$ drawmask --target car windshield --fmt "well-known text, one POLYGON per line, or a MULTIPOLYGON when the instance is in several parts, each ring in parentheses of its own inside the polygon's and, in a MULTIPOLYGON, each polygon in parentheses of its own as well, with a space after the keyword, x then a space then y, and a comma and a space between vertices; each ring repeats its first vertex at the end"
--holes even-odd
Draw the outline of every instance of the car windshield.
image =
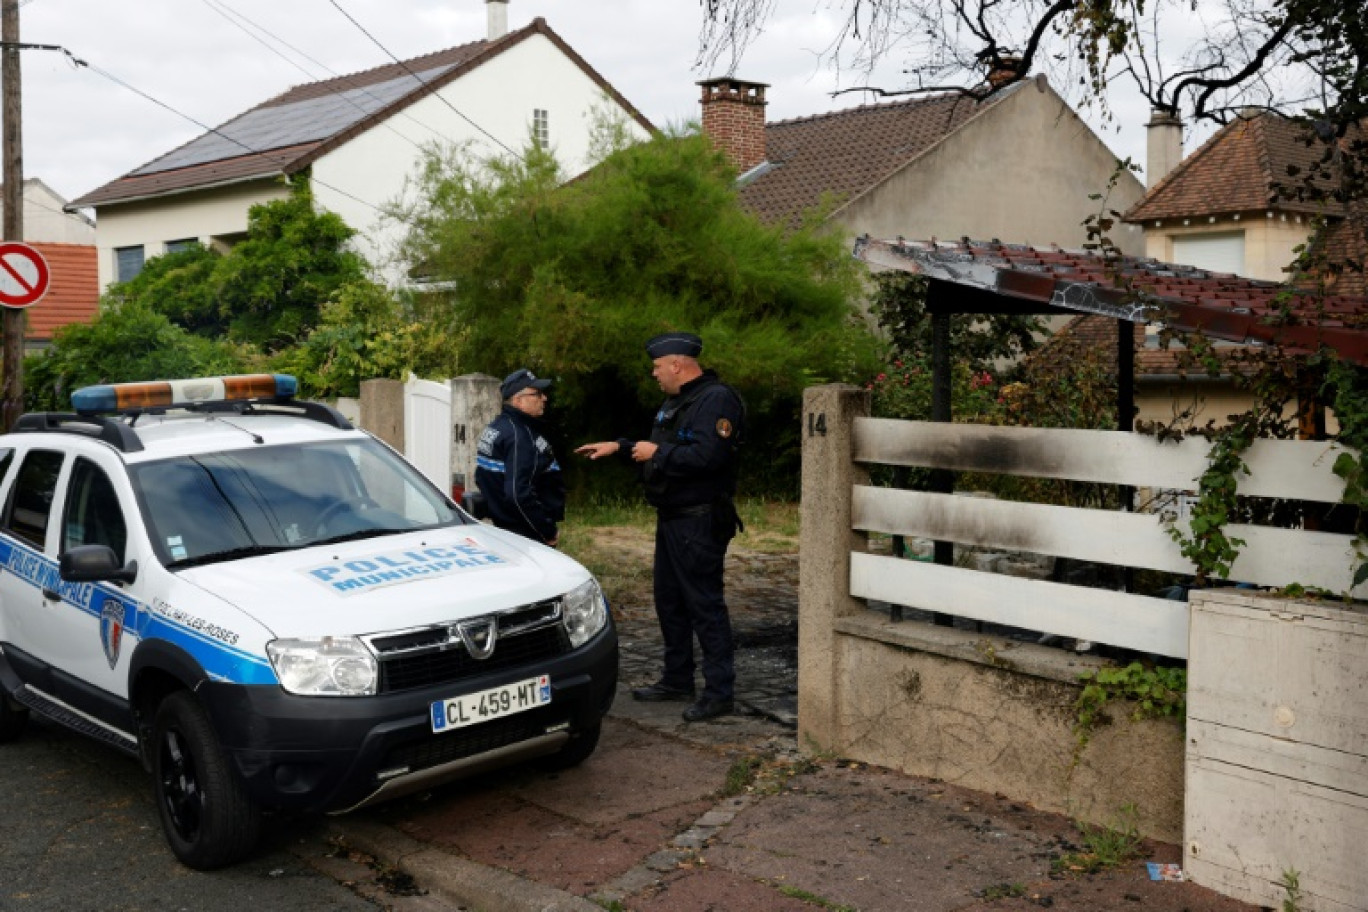
POLYGON ((169 567, 184 567, 340 541, 442 526, 467 521, 416 470, 373 439, 353 439, 342 442, 271 446, 173 458, 130 467, 150 537, 163 563, 169 567))

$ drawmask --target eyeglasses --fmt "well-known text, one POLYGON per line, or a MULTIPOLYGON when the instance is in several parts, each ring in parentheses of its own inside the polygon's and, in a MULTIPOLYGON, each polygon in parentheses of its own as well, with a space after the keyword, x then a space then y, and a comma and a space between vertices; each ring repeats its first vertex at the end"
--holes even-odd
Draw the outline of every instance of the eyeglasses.
POLYGON ((529 390, 518 393, 511 398, 517 398, 529 396, 546 399, 546 393, 539 390, 529 390))

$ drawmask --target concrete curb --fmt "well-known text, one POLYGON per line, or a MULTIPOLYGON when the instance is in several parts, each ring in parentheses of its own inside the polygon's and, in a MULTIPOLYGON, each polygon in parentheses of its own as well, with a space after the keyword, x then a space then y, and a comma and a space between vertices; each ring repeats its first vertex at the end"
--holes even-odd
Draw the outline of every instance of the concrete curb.
POLYGON ((501 869, 487 866, 432 848, 388 826, 362 821, 333 821, 329 829, 333 835, 342 839, 347 845, 392 864, 411 876, 424 887, 444 901, 486 912, 604 912, 601 906, 573 894, 523 878, 501 869))

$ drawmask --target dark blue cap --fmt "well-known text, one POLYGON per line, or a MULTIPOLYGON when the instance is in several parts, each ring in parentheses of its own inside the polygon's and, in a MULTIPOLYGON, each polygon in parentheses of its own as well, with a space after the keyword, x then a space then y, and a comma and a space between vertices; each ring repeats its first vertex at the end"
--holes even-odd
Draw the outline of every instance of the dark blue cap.
POLYGON ((701 354, 703 343, 700 337, 694 334, 681 332, 675 332, 658 335, 647 342, 646 349, 652 360, 669 355, 681 355, 696 358, 701 354))
POLYGON ((507 400, 518 393, 528 388, 543 390, 547 389, 553 382, 549 379, 538 379, 529 369, 523 368, 512 373, 505 378, 501 385, 501 398, 507 400))

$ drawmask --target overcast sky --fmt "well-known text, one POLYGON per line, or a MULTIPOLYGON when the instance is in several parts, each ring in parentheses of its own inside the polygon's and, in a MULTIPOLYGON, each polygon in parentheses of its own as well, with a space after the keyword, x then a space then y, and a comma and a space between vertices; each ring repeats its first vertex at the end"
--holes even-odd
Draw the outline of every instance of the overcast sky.
MULTIPOLYGON (((24 176, 40 178, 65 198, 76 198, 199 135, 204 130, 166 108, 213 127, 294 85, 390 63, 390 57, 327 0, 51 0, 21 0, 21 36, 24 42, 59 45, 132 89, 90 68, 77 67, 61 51, 23 51, 24 176)), ((658 127, 698 118, 698 80, 719 74, 695 69, 702 16, 699 0, 509 0, 510 31, 540 16, 658 127)), ((837 20, 824 0, 778 0, 764 33, 747 51, 734 75, 769 84, 769 120, 807 116, 859 105, 860 95, 829 96, 834 88, 850 86, 817 60, 836 32, 837 20)), ((484 0, 337 0, 387 50, 404 59, 486 36, 484 0)), ((1093 126, 1116 153, 1143 163, 1146 110, 1138 99, 1119 97, 1114 102, 1120 128, 1093 126)), ((879 84, 897 87, 896 67, 891 66, 879 84)))

